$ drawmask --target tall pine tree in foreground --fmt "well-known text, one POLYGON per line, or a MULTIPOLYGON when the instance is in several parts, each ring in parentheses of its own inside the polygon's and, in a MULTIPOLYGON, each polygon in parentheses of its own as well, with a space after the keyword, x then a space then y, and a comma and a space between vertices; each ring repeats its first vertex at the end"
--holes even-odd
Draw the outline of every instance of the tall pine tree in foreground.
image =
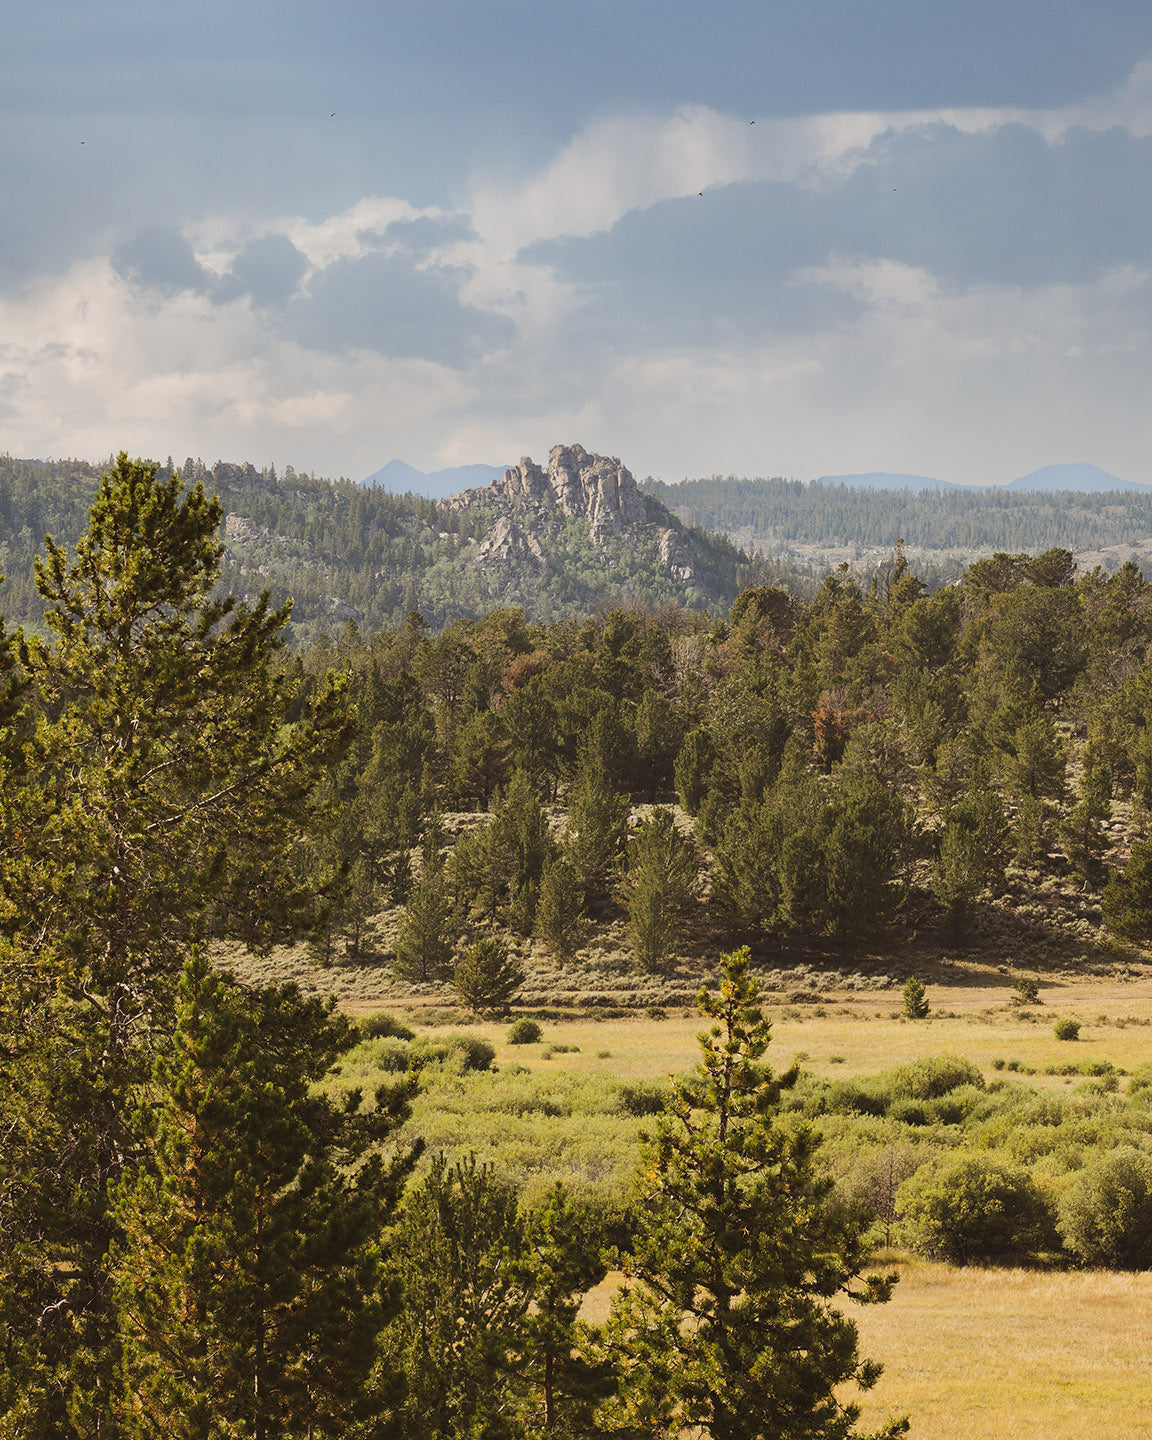
MULTIPOLYGON (((757 985, 748 976, 749 952, 744 949, 722 957, 724 977, 719 997, 702 990, 698 1003, 714 1024, 700 1039, 703 1057, 695 1078, 675 1082, 665 1115, 661 1116, 638 1216, 638 1234, 608 1321, 605 1345, 618 1364, 619 1392, 601 1410, 604 1426, 653 1438, 697 1434, 716 1440, 844 1440, 855 1435, 859 1407, 839 1397, 847 1381, 869 1389, 881 1368, 859 1358, 856 1327, 833 1303, 840 1295, 868 1303, 888 1300, 894 1277, 864 1276, 863 1225, 829 1204, 829 1184, 814 1172, 812 1134, 777 1118, 783 1095, 798 1076, 794 1068, 779 1078, 760 1063, 770 1031, 755 1004, 757 985)), ((891 1437, 906 1431, 906 1421, 892 1421, 880 1434, 891 1437)))
POLYGON ((71 557, 49 539, 35 573, 49 637, 16 637, 17 675, 9 658, 0 659, 0 700, 15 693, 8 677, 27 685, 26 709, 0 702, 0 1106, 6 1124, 0 1168, 0 1425, 28 1437, 116 1436, 112 1399, 118 1382, 117 1319, 107 1260, 119 1230, 108 1199, 149 1153, 138 1119, 138 1097, 172 1028, 177 977, 189 944, 215 932, 262 943, 298 928, 306 900, 292 876, 293 850, 308 823, 315 776, 344 745, 348 725, 339 687, 322 688, 314 706, 298 704, 280 658, 287 609, 272 611, 264 597, 250 608, 216 592, 223 550, 219 502, 122 454, 101 481, 88 530, 71 557))
POLYGON ((193 953, 183 972, 173 1048, 157 1065, 155 1088, 146 1101, 155 1138, 154 1160, 120 1190, 115 1214, 123 1233, 114 1250, 115 1299, 120 1321, 123 1381, 117 1408, 125 1436, 201 1440, 234 1435, 263 1440, 344 1435, 367 1402, 364 1389, 386 1313, 379 1242, 412 1162, 407 1152, 386 1163, 376 1146, 406 1117, 409 1083, 380 1088, 373 1111, 363 1112, 357 1091, 340 1107, 312 1090, 356 1034, 317 1000, 303 1000, 292 986, 251 992, 212 972, 203 958, 193 953))

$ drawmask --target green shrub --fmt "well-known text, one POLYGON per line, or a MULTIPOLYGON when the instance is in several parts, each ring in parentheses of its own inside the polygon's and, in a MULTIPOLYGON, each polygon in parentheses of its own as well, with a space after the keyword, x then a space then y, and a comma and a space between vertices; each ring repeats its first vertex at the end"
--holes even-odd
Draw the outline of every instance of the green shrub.
POLYGON ((1034 980, 1026 978, 1020 978, 1015 982, 1014 991, 1015 989, 1014 1002, 1018 1004, 1039 1004, 1039 990, 1038 983, 1034 980))
POLYGON ((622 1113, 634 1116, 643 1116, 659 1114, 664 1111, 669 1091, 667 1083, 652 1081, 638 1081, 621 1084, 618 1091, 618 1106, 622 1113))
POLYGON ((916 1126, 923 1126, 929 1124, 929 1114, 927 1106, 922 1101, 907 1097, 901 1097, 893 1101, 888 1108, 888 1118, 907 1125, 916 1126))
POLYGON ((1143 1100, 1148 1098, 1147 1092, 1152 1091, 1152 1062, 1144 1062, 1134 1067, 1128 1088, 1128 1093, 1130 1097, 1140 1096, 1143 1100))
POLYGON ((408 1042, 396 1036, 385 1036, 371 1044, 370 1057, 377 1067, 387 1073, 399 1073, 407 1070, 411 1062, 411 1050, 408 1042))
POLYGON ((1057 1039, 1063 1041, 1078 1041, 1080 1030, 1080 1022, 1069 1017, 1065 1017, 1055 1023, 1054 1033, 1057 1039))
POLYGON ((970 1085, 983 1090, 985 1083, 979 1067, 966 1058, 945 1054, 921 1059, 891 1071, 884 1077, 894 1098, 910 1098, 922 1100, 938 1099, 960 1086, 970 1085))
POLYGON ((542 1036, 542 1028, 538 1022, 526 1016, 521 1016, 512 1025, 509 1030, 507 1039, 509 1044, 518 1045, 532 1044, 538 1042, 542 1036))
POLYGON ((362 1035, 367 1039, 394 1037, 404 1041, 412 1041, 415 1033, 412 1028, 391 1011, 383 1010, 361 1018, 357 1023, 357 1027, 362 1035))
POLYGON ((438 1063, 464 1071, 485 1071, 491 1069, 495 1056, 495 1048, 486 1038, 465 1033, 457 1033, 439 1037, 421 1037, 413 1042, 410 1050, 411 1064, 415 1067, 438 1063))
POLYGON ((995 1161, 983 1154, 961 1154, 922 1168, 899 1188, 898 1210, 908 1239, 919 1252, 960 1265, 976 1263, 1026 1263, 1056 1243, 1052 1221, 1046 1202, 1026 1170, 995 1161))
POLYGON ((1120 1269, 1145 1270, 1152 1268, 1152 1158, 1131 1146, 1121 1146, 1079 1173, 1061 1197, 1058 1222, 1066 1247, 1088 1265, 1120 1269))

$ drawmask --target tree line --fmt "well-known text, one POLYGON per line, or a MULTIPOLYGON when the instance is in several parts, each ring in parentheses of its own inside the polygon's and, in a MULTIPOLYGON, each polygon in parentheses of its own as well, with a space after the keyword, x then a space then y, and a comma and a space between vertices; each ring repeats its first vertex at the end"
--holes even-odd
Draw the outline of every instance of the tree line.
POLYGON ((901 536, 913 550, 956 551, 970 556, 992 551, 1044 550, 1058 546, 1080 551, 1127 545, 1152 534, 1152 495, 1135 491, 1062 492, 1010 492, 1003 489, 875 489, 780 478, 742 478, 716 475, 672 484, 646 478, 643 488, 678 513, 686 523, 723 531, 770 553, 791 543, 888 548, 901 536))

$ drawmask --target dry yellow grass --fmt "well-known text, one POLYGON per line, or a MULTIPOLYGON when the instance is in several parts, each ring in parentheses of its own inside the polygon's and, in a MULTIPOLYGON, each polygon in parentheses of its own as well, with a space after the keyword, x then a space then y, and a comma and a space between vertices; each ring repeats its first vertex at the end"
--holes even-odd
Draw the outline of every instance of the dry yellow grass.
MULTIPOLYGON (((973 1060, 992 1079, 994 1059, 1018 1060, 1036 1071, 1028 1083, 1061 1086, 1067 1080, 1042 1074, 1046 1066, 1103 1059, 1127 1071, 1152 1058, 1152 976, 1125 983, 1091 980, 1044 985, 1044 1005, 1025 1007, 1026 1020, 1008 1002, 1008 983, 929 988, 934 1012, 923 1022, 900 1018, 900 991, 861 994, 826 994, 819 1006, 768 1006, 773 1038, 768 1059, 780 1070, 801 1054, 805 1068, 827 1076, 870 1074, 928 1055, 955 1053, 973 1060), (1067 1015, 1082 1021, 1081 1039, 1074 1043, 1057 1041, 1053 1032, 1055 1021, 1067 1015)), ((544 1023, 544 1043, 528 1047, 508 1047, 506 1023, 473 1027, 497 1045, 497 1063, 516 1062, 533 1068, 603 1070, 629 1078, 658 1077, 693 1065, 703 1017, 672 1014, 663 1021, 643 1017, 600 1021, 588 1019, 544 1023), (577 1046, 579 1053, 558 1053, 543 1059, 549 1042, 577 1046)))
POLYGON ((878 1386, 865 1400, 864 1429, 893 1413, 908 1413, 917 1440, 1135 1440, 1152 1434, 1152 1397, 1148 1383, 1152 1348, 1152 1276, 1093 1272, 1041 1273, 1017 1270, 957 1269, 927 1262, 906 1262, 891 1304, 856 1311, 863 1353, 882 1362, 886 1370, 878 1386))
MULTIPOLYGON (((877 1388, 862 1397, 864 1432, 894 1415, 909 1415, 913 1440, 1145 1440, 1152 1431, 1152 1397, 1147 1380, 1152 1349, 1152 1276, 1094 1272, 1042 1273, 1019 1270, 960 1269, 924 1261, 902 1260, 896 1266, 902 1276, 888 1306, 848 1308, 860 1329, 862 1354, 885 1365, 877 1388)), ((588 1296, 580 1315, 591 1323, 603 1322, 621 1276, 612 1274, 588 1296)))

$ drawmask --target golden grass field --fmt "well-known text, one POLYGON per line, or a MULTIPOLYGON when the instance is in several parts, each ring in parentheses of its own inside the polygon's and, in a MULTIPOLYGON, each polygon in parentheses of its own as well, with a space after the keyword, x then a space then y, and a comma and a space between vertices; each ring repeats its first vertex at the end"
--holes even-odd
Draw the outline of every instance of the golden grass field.
MULTIPOLYGON (((879 1261, 900 1270, 901 1280, 890 1305, 855 1309, 864 1355, 882 1362, 886 1370, 876 1390, 863 1398, 865 1430, 893 1414, 908 1414, 920 1440, 1131 1440, 1152 1435, 1152 1274, 955 1268, 896 1253, 879 1261)), ((1041 1006, 1014 1007, 1009 978, 986 970, 928 990, 933 1012, 924 1022, 900 1019, 900 991, 823 993, 819 1005, 770 1004, 774 1037, 769 1057, 778 1070, 801 1054, 805 1067, 824 1075, 872 1074, 921 1056, 950 1052, 973 1059, 992 1081, 994 1059, 1017 1060, 1036 1071, 1025 1083, 1059 1087, 1077 1080, 1043 1074, 1045 1066, 1104 1059, 1127 1071, 1152 1058, 1152 972, 1122 979, 1041 980, 1041 1006), (1080 1041, 1058 1042, 1052 1025, 1064 1015, 1083 1022, 1080 1041)), ((509 1047, 506 1022, 468 1026, 497 1046, 497 1065, 548 1073, 576 1072, 632 1079, 656 1078, 692 1067, 702 1018, 676 1012, 663 1019, 576 1020, 545 1023, 542 1043, 509 1047), (576 1046, 574 1051, 548 1054, 550 1043, 576 1046)), ((585 1314, 593 1320, 606 1312, 612 1277, 587 1302, 585 1314)))

